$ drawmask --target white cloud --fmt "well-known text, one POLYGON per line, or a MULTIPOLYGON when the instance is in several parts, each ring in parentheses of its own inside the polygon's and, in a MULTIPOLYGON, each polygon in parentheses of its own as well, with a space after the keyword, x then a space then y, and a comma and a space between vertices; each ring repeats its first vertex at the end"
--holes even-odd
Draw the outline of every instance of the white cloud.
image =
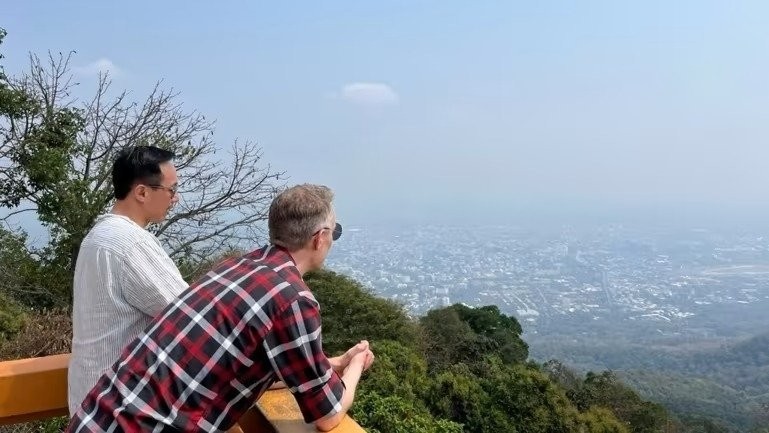
POLYGON ((357 82, 344 85, 341 90, 340 95, 342 99, 355 104, 367 106, 375 106, 394 105, 399 102, 399 96, 391 87, 383 83, 371 83, 357 82))
POLYGON ((83 75, 90 76, 97 75, 100 73, 108 73, 112 78, 123 74, 123 70, 119 68, 108 58, 100 58, 100 59, 81 67, 74 68, 74 72, 83 75))

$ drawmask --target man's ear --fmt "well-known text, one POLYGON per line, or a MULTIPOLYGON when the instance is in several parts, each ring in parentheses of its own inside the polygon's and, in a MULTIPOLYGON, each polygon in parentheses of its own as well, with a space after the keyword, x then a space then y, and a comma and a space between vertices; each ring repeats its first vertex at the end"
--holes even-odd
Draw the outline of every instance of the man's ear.
POLYGON ((312 245, 314 250, 320 250, 323 241, 323 237, 317 234, 313 236, 312 241, 312 245))
POLYGON ((133 188, 130 192, 138 202, 143 203, 147 200, 148 188, 144 185, 137 185, 137 186, 133 188))

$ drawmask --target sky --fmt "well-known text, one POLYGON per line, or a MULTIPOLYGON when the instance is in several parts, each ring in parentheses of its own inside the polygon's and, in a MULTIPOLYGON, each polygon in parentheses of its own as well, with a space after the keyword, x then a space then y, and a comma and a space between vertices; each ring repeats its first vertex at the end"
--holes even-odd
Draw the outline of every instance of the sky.
POLYGON ((14 74, 26 67, 28 54, 76 50, 72 68, 84 94, 94 87, 98 70, 110 70, 116 86, 144 96, 158 80, 180 92, 180 102, 216 120, 216 143, 226 150, 235 139, 258 141, 270 166, 288 173, 288 183, 322 183, 334 188, 339 220, 362 224, 373 221, 511 221, 525 216, 596 217, 611 214, 651 214, 663 219, 687 216, 748 215, 763 222, 769 214, 769 38, 769 3, 763 1, 525 2, 503 1, 236 2, 184 1, 81 2, 37 1, 3 5, 0 23, 9 33, 2 47, 6 72, 14 74))

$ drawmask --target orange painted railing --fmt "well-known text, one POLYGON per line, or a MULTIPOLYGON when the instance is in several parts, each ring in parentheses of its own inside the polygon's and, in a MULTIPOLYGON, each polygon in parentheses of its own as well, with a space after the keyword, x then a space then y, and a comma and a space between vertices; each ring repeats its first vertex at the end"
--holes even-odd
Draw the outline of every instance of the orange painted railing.
MULTIPOLYGON (((0 362, 0 425, 13 424, 67 415, 67 372, 69 355, 55 355, 43 357, 0 362)), ((257 408, 249 411, 231 431, 239 433, 261 432, 288 433, 315 432, 315 427, 304 423, 296 402, 286 389, 269 391, 258 401, 257 408)), ((336 433, 360 433, 365 431, 349 417, 345 417, 342 423, 332 431, 336 433)))
POLYGON ((69 360, 69 355, 56 355, 43 357, 0 362, 0 424, 11 424, 66 415, 68 411, 67 400, 67 367, 69 360))

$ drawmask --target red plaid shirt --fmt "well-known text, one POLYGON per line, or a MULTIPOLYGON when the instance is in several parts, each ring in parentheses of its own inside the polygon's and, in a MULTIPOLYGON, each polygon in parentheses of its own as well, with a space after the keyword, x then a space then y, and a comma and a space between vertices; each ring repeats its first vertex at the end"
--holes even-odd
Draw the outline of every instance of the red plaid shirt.
POLYGON ((121 358, 100 379, 87 396, 67 428, 67 432, 140 431, 159 431, 164 429, 188 431, 216 431, 229 429, 273 382, 283 380, 295 397, 307 423, 340 411, 344 385, 322 350, 319 305, 307 287, 288 252, 278 247, 269 246, 238 258, 226 260, 184 292, 155 319, 142 334, 125 348, 121 358))

